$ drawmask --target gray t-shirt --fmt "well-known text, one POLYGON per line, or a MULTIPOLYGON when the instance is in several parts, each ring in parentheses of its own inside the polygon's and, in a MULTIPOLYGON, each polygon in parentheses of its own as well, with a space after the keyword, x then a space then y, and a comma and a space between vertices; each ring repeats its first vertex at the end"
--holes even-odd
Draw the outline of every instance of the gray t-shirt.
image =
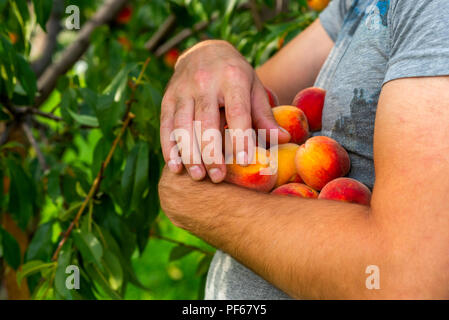
MULTIPOLYGON (((389 81, 405 77, 438 76, 449 75, 449 0, 333 0, 320 16, 321 23, 335 44, 316 81, 316 86, 326 89, 327 93, 323 114, 323 128, 319 134, 334 138, 349 152, 351 160, 351 169, 349 176, 359 180, 372 188, 375 180, 373 158, 373 132, 377 105, 382 86, 389 81)), ((217 251, 210 268, 206 286, 206 299, 289 299, 289 297, 225 253, 217 251)))

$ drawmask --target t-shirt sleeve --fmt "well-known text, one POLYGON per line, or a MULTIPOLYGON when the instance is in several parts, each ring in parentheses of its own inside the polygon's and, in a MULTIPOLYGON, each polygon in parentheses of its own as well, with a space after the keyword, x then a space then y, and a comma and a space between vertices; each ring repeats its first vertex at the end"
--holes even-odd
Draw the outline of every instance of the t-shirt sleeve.
POLYGON ((320 21, 323 27, 334 42, 336 42, 336 40, 343 24, 344 19, 350 8, 354 0, 332 0, 328 6, 319 16, 320 21))
POLYGON ((392 0, 388 16, 390 37, 390 55, 385 78, 384 83, 399 78, 449 75, 449 0, 418 1, 402 0, 392 0))

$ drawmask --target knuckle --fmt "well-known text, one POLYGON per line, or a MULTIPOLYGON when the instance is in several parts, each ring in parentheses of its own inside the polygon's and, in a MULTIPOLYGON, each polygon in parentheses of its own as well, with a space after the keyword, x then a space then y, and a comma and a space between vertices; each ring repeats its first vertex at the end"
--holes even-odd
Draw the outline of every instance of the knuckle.
POLYGON ((241 67, 234 65, 226 65, 225 68, 224 73, 227 78, 228 79, 234 82, 241 82, 239 83, 245 82, 249 82, 249 78, 245 70, 241 67))
POLYGON ((210 104, 206 95, 200 94, 195 97, 195 111, 201 113, 207 112, 210 108, 210 104))
POLYGON ((198 69, 200 70, 195 71, 193 75, 193 80, 196 86, 201 90, 206 90, 210 85, 212 76, 210 72, 203 69, 198 69))

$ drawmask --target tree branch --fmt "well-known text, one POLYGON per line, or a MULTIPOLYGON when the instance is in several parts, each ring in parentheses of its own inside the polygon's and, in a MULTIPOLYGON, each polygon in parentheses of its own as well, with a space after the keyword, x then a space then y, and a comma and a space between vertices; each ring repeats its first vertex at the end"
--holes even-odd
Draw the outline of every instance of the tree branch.
POLYGON ((74 42, 63 51, 60 59, 56 62, 49 66, 38 80, 38 88, 40 95, 36 98, 34 106, 39 107, 46 99, 56 86, 57 81, 59 77, 67 72, 84 53, 89 46, 89 40, 91 35, 96 28, 113 20, 117 15, 121 9, 129 0, 106 0, 104 3, 90 20, 86 22, 78 33, 78 36, 74 42))
POLYGON ((258 9, 256 0, 250 0, 250 9, 253 19, 253 20, 258 31, 261 31, 263 27, 263 23, 260 15, 258 9))
POLYGON ((171 14, 158 29, 153 35, 145 44, 145 48, 149 51, 153 51, 156 47, 167 34, 172 30, 176 23, 176 16, 172 14, 171 14))
POLYGON ((47 30, 47 34, 46 34, 42 52, 39 55, 38 59, 31 63, 31 67, 35 73, 37 78, 39 78, 47 67, 49 66, 52 60, 52 55, 56 48, 57 42, 57 37, 59 33, 62 29, 60 22, 62 15, 64 11, 64 0, 53 0, 52 12, 46 26, 47 30))
POLYGON ((39 163, 43 171, 46 171, 48 168, 45 158, 37 142, 34 137, 30 128, 26 121, 25 120, 22 124, 22 128, 27 138, 31 145, 35 150, 38 160, 39 163))
POLYGON ((213 21, 217 20, 219 16, 216 11, 208 21, 202 21, 195 24, 192 28, 188 28, 183 30, 173 37, 164 43, 157 49, 155 53, 156 57, 162 56, 166 53, 172 48, 176 46, 183 41, 195 33, 200 31, 208 27, 213 21))

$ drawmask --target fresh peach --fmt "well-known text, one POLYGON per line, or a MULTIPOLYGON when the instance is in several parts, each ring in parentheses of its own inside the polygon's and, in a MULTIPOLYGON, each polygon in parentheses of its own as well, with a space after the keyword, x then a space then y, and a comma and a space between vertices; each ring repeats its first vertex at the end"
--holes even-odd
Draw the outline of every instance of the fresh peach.
POLYGON ((293 105, 301 109, 305 114, 307 118, 309 126, 310 131, 317 131, 321 130, 322 126, 322 113, 325 100, 326 92, 325 90, 317 87, 312 87, 303 90, 298 93, 293 101, 293 105))
POLYGON ((278 98, 275 93, 271 90, 267 88, 265 88, 265 90, 267 94, 270 106, 273 108, 279 105, 279 101, 278 98))
POLYGON ((116 22, 119 24, 127 24, 131 19, 133 12, 133 8, 130 6, 125 6, 125 7, 121 9, 116 18, 116 22))
POLYGON ((290 183, 281 186, 272 191, 272 194, 286 195, 299 196, 297 197, 308 198, 318 198, 318 192, 306 185, 301 183, 290 183))
POLYGON ((179 58, 180 54, 179 50, 176 48, 174 48, 170 50, 164 55, 164 63, 169 67, 174 68, 178 58, 179 58))
POLYGON ((328 5, 330 1, 331 0, 307 0, 307 3, 310 8, 316 11, 321 11, 325 9, 328 5))
POLYGON ((349 172, 350 166, 350 159, 348 154, 344 148, 337 142, 333 139, 323 136, 316 136, 307 140, 306 143, 299 147, 295 159, 296 167, 297 171, 305 183, 316 190, 320 190, 329 182, 337 178, 344 176, 349 172))
POLYGON ((275 119, 279 125, 290 133, 292 143, 301 144, 305 142, 309 136, 309 128, 307 120, 305 115, 303 111, 296 107, 292 106, 279 106, 272 109, 273 114, 275 119))
POLYGON ((292 143, 285 144, 279 145, 270 149, 270 155, 273 159, 273 163, 277 163, 277 179, 275 187, 278 187, 285 184, 289 182, 302 182, 302 180, 297 173, 296 169, 295 160, 295 156, 298 149, 299 145, 292 143))
POLYGON ((244 187, 258 191, 267 192, 272 191, 277 179, 277 173, 272 171, 272 163, 270 160, 270 155, 269 151, 259 147, 256 147, 252 163, 244 167, 239 164, 233 159, 232 163, 227 163, 226 168, 227 172, 225 181, 244 187))
POLYGON ((324 199, 341 201, 355 203, 368 206, 370 205, 371 196, 371 192, 368 187, 363 184, 355 179, 347 178, 340 178, 333 180, 326 184, 319 195, 319 199, 324 199))

